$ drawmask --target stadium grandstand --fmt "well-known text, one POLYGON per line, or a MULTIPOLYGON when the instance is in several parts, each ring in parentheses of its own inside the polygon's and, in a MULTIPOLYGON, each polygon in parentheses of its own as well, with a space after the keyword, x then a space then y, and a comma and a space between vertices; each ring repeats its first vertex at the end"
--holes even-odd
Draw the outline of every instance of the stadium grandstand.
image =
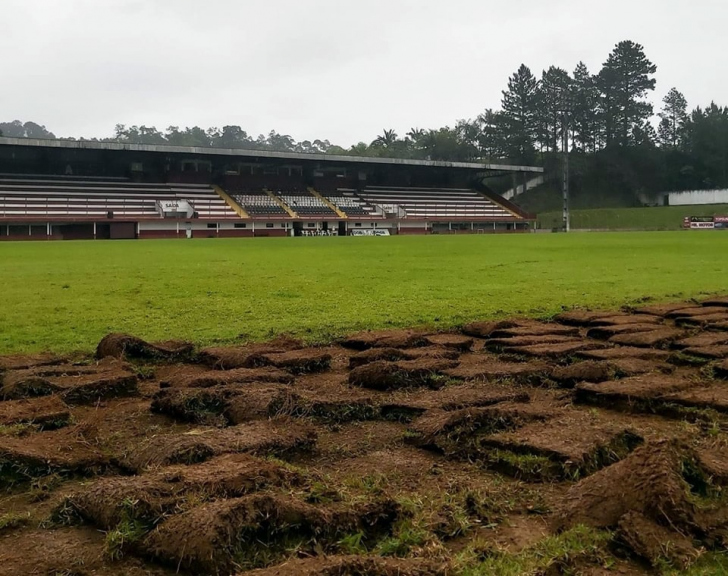
POLYGON ((488 178, 508 176, 524 182, 543 169, 533 167, 285 153, 258 151, 119 144, 111 142, 0 138, 0 240, 180 238, 327 235, 372 235, 523 232, 530 230, 535 218, 488 188, 488 178))

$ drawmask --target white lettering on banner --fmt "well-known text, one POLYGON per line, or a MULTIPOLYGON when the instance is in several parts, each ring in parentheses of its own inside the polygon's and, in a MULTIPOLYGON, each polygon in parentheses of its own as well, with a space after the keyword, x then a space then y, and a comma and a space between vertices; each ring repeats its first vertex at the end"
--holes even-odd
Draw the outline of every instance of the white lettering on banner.
POLYGON ((714 222, 691 222, 691 229, 713 229, 716 227, 715 226, 714 222))
POLYGON ((351 236, 390 236, 390 231, 387 229, 367 229, 365 230, 355 230, 351 231, 351 236))

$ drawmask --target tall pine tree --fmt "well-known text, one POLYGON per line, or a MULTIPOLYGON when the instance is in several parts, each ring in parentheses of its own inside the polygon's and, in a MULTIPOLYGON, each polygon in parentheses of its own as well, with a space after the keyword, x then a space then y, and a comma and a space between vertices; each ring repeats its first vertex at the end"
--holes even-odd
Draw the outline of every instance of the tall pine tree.
POLYGON ((659 141, 662 147, 676 149, 680 147, 682 143, 687 115, 687 101, 682 93, 675 88, 672 88, 663 100, 663 108, 659 115, 661 119, 658 130, 659 141))
POLYGON ((644 100, 647 94, 655 88, 656 80, 652 77, 656 72, 657 68, 645 55, 643 46, 631 41, 623 41, 617 44, 605 63, 599 77, 599 86, 602 93, 603 110, 606 116, 605 120, 608 145, 614 142, 625 147, 634 142, 632 136, 636 128, 642 128, 653 112, 652 104, 644 100))
POLYGON ((507 148, 507 154, 511 159, 523 162, 532 162, 535 158, 534 142, 537 130, 537 95, 539 83, 528 67, 523 63, 516 73, 509 78, 507 91, 503 91, 502 105, 503 113, 508 125, 506 136, 507 148))

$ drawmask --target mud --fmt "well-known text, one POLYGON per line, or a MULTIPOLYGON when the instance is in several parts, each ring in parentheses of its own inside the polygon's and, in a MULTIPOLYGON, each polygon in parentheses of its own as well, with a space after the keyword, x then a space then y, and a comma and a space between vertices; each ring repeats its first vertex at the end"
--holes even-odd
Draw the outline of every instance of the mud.
POLYGON ((102 360, 78 354, 70 358, 48 355, 0 357, 0 518, 9 523, 0 532, 0 571, 15 574, 181 575, 204 574, 416 575, 478 572, 480 561, 509 562, 512 554, 537 552, 537 574, 643 574, 652 566, 687 569, 703 551, 722 551, 728 541, 728 512, 723 495, 728 482, 728 396, 724 391, 728 368, 722 349, 728 342, 718 319, 728 314, 728 305, 694 302, 630 311, 571 311, 550 322, 521 319, 473 323, 454 333, 401 330, 361 333, 325 347, 313 347, 284 336, 268 343, 209 348, 197 353, 177 343, 148 344, 127 336, 105 339, 101 352, 115 354, 102 360), (604 544, 573 551, 573 532, 561 542, 565 549, 552 558, 552 537, 583 524, 598 531, 604 544))

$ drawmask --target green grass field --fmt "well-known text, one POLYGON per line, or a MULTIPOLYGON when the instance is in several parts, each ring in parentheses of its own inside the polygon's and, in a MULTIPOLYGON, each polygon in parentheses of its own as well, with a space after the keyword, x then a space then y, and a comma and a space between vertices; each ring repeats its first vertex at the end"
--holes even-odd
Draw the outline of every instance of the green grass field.
POLYGON ((124 331, 149 339, 187 338, 199 344, 234 341, 238 337, 263 340, 283 331, 312 340, 321 340, 360 329, 418 325, 449 327, 471 320, 515 315, 546 316, 572 306, 616 306, 645 299, 672 300, 728 291, 728 234, 705 232, 555 234, 551 235, 266 239, 112 242, 0 243, 3 291, 0 312, 0 352, 90 350, 109 331, 124 331))
MULTIPOLYGON (((608 208, 572 210, 571 215, 571 226, 575 229, 610 230, 681 230, 683 218, 687 216, 703 216, 728 215, 728 205, 706 205, 704 206, 681 206, 630 208, 608 208)), ((542 213, 538 215, 538 225, 543 229, 550 229, 561 227, 563 216, 561 211, 542 213)))

